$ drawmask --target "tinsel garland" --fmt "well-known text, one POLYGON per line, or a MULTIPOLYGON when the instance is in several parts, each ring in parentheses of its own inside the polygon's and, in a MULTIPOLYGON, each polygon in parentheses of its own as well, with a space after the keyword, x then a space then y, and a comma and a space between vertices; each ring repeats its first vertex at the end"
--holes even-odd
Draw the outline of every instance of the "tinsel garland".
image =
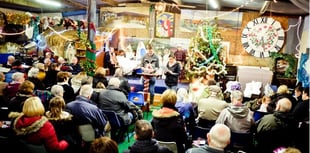
POLYGON ((224 58, 221 58, 221 53, 223 48, 221 44, 222 39, 221 39, 220 34, 221 33, 217 32, 217 28, 216 25, 211 25, 207 23, 199 28, 195 37, 191 39, 189 50, 187 57, 187 62, 185 66, 186 72, 186 77, 189 78, 194 76, 195 77, 202 77, 209 74, 214 74, 218 75, 227 74, 226 70, 225 63, 224 61, 220 61, 224 58))

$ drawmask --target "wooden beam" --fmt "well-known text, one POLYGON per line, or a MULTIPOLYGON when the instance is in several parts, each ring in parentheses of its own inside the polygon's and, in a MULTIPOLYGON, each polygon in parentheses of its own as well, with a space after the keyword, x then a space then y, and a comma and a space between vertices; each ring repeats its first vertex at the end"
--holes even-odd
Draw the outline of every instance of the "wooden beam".
POLYGON ((62 2, 65 3, 74 7, 80 8, 83 9, 87 9, 87 4, 85 4, 79 3, 73 0, 66 0, 62 2))
POLYGON ((102 0, 102 2, 106 3, 108 5, 113 6, 117 6, 118 4, 119 3, 114 0, 102 0))

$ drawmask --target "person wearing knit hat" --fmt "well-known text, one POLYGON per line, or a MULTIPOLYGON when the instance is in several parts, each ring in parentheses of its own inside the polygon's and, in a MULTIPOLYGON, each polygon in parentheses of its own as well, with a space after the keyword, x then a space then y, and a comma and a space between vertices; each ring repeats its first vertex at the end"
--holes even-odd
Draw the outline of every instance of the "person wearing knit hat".
POLYGON ((206 98, 201 98, 198 102, 198 118, 199 120, 198 125, 204 127, 209 127, 213 126, 221 111, 228 106, 228 103, 225 101, 221 99, 222 91, 220 87, 216 85, 212 85, 208 87, 209 89, 210 96, 206 98))

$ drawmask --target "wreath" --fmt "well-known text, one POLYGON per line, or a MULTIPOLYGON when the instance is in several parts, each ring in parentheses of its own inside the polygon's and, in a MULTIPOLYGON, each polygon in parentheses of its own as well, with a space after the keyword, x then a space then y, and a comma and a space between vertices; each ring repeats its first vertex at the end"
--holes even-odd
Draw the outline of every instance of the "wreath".
POLYGON ((287 78, 291 78, 294 77, 295 71, 296 67, 295 69, 296 63, 296 59, 293 55, 285 54, 281 53, 273 52, 270 57, 274 60, 273 61, 274 68, 276 67, 275 62, 276 64, 276 60, 281 59, 283 59, 287 61, 289 65, 284 74, 283 77, 287 78))

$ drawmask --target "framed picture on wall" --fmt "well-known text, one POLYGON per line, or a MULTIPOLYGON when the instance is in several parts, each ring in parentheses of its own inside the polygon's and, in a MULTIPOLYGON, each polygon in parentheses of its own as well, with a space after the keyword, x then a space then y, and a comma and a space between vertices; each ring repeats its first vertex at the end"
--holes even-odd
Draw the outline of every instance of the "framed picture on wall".
POLYGON ((169 38, 174 36, 174 21, 175 23, 174 14, 172 13, 167 12, 164 12, 156 14, 155 34, 155 37, 160 38, 169 38))

